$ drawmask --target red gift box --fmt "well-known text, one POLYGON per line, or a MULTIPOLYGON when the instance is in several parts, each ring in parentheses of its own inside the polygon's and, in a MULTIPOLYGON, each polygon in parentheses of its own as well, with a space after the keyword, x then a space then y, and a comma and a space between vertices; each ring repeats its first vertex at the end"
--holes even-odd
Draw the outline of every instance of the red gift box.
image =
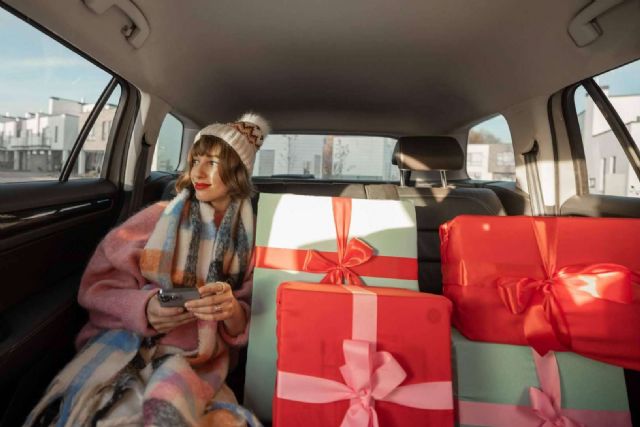
POLYGON ((451 303, 444 297, 400 289, 312 284, 290 282, 279 286, 277 298, 278 373, 273 408, 275 426, 363 426, 446 426, 454 423, 451 376, 450 345, 450 323, 451 303))
POLYGON ((632 219, 592 218, 459 216, 440 228, 444 295, 454 302, 452 323, 470 340, 532 346, 541 356, 552 350, 573 352, 611 364, 640 370, 640 285, 638 273, 640 266, 640 221, 632 219))

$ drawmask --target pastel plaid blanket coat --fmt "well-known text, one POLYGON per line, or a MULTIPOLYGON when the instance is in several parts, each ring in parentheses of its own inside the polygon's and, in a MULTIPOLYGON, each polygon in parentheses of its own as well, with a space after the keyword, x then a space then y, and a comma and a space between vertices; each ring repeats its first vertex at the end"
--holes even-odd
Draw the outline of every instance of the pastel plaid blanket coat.
MULTIPOLYGON (((46 394, 27 419, 26 425, 198 425, 206 422, 205 411, 214 400, 236 401, 224 383, 229 368, 230 356, 229 348, 246 344, 248 330, 236 337, 230 337, 220 323, 199 321, 180 326, 161 337, 147 324, 146 304, 159 288, 173 283, 147 279, 150 270, 158 276, 167 274, 167 270, 150 269, 148 249, 161 240, 166 232, 166 222, 175 220, 175 214, 185 216, 185 210, 175 204, 189 202, 186 198, 176 201, 180 195, 169 204, 159 203, 146 208, 109 233, 98 247, 88 265, 80 285, 79 303, 89 311, 89 320, 78 336, 76 346, 82 349, 73 361, 54 379, 46 394)), ((252 276, 252 266, 250 250, 242 262, 227 248, 222 258, 230 275, 235 295, 249 319, 252 276), (232 274, 241 272, 240 265, 247 266, 242 278, 233 284, 232 274)), ((249 201, 245 201, 221 221, 241 222, 246 246, 251 249, 253 243, 253 214, 249 201)), ((214 212, 203 212, 205 227, 199 230, 201 241, 211 245, 211 255, 215 252, 214 244, 217 231, 207 218, 214 212)), ((174 235, 177 245, 188 244, 185 231, 177 221, 174 235)), ((199 285, 211 277, 202 277, 202 272, 209 271, 210 263, 198 263, 195 269, 199 285)), ((177 249, 175 259, 178 264, 185 256, 182 250, 177 249)))

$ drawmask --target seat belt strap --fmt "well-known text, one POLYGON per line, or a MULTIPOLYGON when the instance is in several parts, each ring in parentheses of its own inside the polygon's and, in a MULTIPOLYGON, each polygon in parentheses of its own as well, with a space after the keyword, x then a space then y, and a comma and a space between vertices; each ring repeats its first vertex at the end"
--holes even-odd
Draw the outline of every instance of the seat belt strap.
POLYGON ((142 136, 141 150, 137 159, 134 177, 134 183, 130 207, 129 211, 131 215, 137 212, 142 206, 144 187, 144 183, 146 176, 146 169, 148 161, 148 157, 151 146, 147 143, 146 136, 142 136))
POLYGON ((528 152, 523 153, 529 193, 532 215, 535 216, 545 216, 544 204, 542 196, 541 184, 537 164, 537 158, 539 151, 539 147, 537 141, 534 141, 533 146, 528 152))

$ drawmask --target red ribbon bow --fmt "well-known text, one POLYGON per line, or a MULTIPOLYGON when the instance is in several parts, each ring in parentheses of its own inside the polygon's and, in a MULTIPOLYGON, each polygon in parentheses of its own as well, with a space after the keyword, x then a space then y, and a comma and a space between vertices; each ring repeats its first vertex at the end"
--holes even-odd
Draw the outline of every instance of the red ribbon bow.
POLYGON ((525 314, 524 331, 527 341, 541 356, 552 350, 566 350, 571 348, 566 319, 559 302, 557 293, 560 287, 578 290, 588 293, 595 298, 626 304, 631 303, 633 298, 633 283, 637 281, 637 275, 624 266, 616 264, 595 264, 588 266, 570 266, 561 269, 550 278, 542 279, 520 278, 522 279, 504 278, 498 280, 498 291, 505 306, 514 314, 525 314))
POLYGON ((303 266, 303 270, 315 273, 327 273, 319 283, 365 285, 361 279, 351 268, 366 263, 375 255, 374 248, 358 238, 352 238, 347 242, 349 232, 351 215, 351 199, 334 197, 332 201, 337 243, 337 262, 330 260, 315 250, 308 250, 303 266))

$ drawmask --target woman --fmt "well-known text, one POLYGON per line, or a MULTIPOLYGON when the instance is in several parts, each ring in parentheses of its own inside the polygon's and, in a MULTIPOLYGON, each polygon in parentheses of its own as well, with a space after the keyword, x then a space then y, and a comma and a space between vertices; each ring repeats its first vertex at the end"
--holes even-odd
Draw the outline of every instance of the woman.
POLYGON ((221 423, 231 421, 228 413, 216 411, 204 415, 211 400, 236 402, 233 394, 224 383, 229 367, 229 346, 246 345, 253 269, 252 258, 254 219, 250 199, 252 188, 250 179, 256 154, 269 130, 266 120, 254 114, 246 114, 234 123, 210 125, 201 130, 189 152, 187 165, 177 184, 178 195, 169 203, 157 203, 143 210, 109 233, 97 248, 84 273, 79 290, 79 303, 89 311, 89 320, 78 336, 76 346, 84 349, 53 381, 45 397, 33 411, 26 423, 42 425, 63 420, 62 424, 93 424, 100 421, 110 424, 126 422, 160 425, 189 425, 221 423), (174 287, 197 287, 202 298, 187 302, 184 307, 162 307, 158 298, 159 289, 170 289, 174 287))

